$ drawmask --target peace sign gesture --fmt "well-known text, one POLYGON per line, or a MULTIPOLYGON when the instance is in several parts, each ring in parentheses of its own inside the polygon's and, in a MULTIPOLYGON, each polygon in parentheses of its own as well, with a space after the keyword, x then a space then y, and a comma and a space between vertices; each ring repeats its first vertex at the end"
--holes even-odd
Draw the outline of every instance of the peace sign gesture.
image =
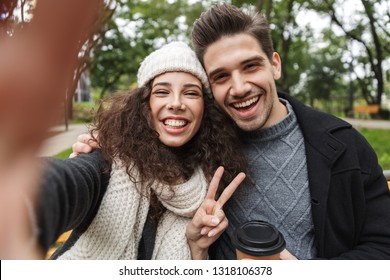
POLYGON ((228 225, 228 221, 222 209, 224 205, 230 198, 241 183, 245 178, 245 173, 239 173, 225 189, 217 200, 215 200, 218 186, 224 172, 224 167, 219 167, 216 171, 210 183, 205 199, 195 214, 191 222, 187 226, 186 231, 186 235, 193 259, 206 259, 209 246, 214 243, 227 227, 228 225))

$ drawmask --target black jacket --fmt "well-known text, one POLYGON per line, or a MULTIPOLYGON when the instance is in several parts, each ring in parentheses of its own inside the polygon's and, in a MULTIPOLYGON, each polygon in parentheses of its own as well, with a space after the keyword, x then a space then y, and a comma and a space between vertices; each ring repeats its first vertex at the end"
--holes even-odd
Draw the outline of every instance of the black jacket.
MULTIPOLYGON (((71 247, 85 231, 91 223, 95 216, 99 208, 109 182, 110 174, 109 166, 98 149, 92 152, 93 153, 80 155, 75 158, 63 160, 55 159, 47 159, 46 171, 43 178, 41 195, 39 202, 39 211, 38 215, 39 227, 41 229, 40 240, 41 247, 46 250, 53 244, 62 233, 71 229, 73 230, 68 240, 53 254, 52 259, 56 259, 71 247)), ((151 259, 157 226, 151 217, 154 214, 150 208, 138 249, 138 259, 151 259)))
POLYGON ((312 205, 312 213, 318 257, 329 259, 390 259, 390 194, 387 183, 374 151, 364 138, 348 123, 333 116, 315 110, 304 105, 290 96, 280 92, 279 96, 289 101, 293 108, 304 136, 310 189, 312 205))

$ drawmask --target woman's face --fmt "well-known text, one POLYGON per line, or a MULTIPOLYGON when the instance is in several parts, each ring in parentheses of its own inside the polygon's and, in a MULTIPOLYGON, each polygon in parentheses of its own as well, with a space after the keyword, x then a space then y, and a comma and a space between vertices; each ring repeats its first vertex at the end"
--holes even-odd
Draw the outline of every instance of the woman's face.
POLYGON ((187 143, 199 130, 202 120, 204 109, 204 102, 203 98, 202 85, 198 78, 189 73, 181 72, 168 72, 155 77, 153 82, 150 99, 150 105, 153 128, 158 132, 160 141, 164 144, 170 147, 180 147, 187 143))

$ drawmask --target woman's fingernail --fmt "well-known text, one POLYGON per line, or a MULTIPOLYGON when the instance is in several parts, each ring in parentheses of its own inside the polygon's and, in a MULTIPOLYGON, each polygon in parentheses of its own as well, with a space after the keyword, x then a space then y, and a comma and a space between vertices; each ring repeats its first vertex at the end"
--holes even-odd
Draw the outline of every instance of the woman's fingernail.
POLYGON ((207 229, 206 228, 202 228, 201 232, 200 233, 201 235, 205 235, 207 231, 207 229))
POLYGON ((211 219, 211 223, 214 225, 220 224, 219 223, 219 219, 214 217, 211 219))
POLYGON ((215 234, 216 233, 212 230, 208 233, 208 237, 213 237, 215 234))

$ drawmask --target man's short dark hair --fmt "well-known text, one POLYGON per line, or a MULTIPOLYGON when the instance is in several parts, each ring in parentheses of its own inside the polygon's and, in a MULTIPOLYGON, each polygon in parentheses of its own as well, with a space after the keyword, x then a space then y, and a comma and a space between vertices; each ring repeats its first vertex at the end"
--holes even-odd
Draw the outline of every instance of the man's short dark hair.
POLYGON ((229 4, 224 3, 222 4, 217 4, 213 6, 205 12, 201 14, 200 18, 196 20, 193 26, 192 37, 192 42, 196 55, 203 65, 204 54, 209 46, 217 41, 224 36, 231 36, 239 34, 247 34, 255 38, 266 55, 272 61, 273 52, 274 52, 270 28, 267 20, 265 16, 259 13, 250 10, 246 11, 229 4))

